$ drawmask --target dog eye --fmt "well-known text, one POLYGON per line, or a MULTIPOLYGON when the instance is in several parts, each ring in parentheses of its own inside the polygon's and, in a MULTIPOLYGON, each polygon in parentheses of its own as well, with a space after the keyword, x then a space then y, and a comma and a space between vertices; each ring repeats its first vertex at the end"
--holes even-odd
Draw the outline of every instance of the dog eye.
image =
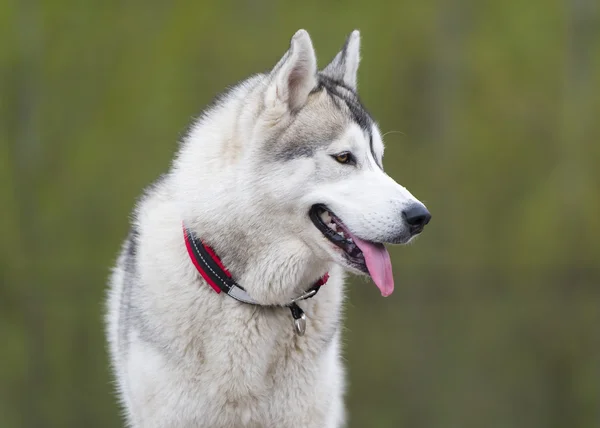
POLYGON ((332 156, 336 161, 342 164, 346 164, 355 165, 355 161, 354 158, 350 152, 343 152, 332 156))

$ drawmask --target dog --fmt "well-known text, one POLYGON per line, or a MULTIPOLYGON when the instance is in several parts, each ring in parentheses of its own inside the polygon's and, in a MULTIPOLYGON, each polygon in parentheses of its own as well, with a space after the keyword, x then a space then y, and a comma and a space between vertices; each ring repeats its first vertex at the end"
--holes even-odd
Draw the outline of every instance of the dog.
POLYGON ((354 30, 330 64, 319 72, 310 35, 301 29, 292 37, 289 49, 270 72, 254 75, 226 92, 193 123, 182 141, 169 171, 146 190, 136 205, 130 230, 111 275, 107 301, 106 330, 114 376, 128 425, 135 428, 340 427, 346 424, 344 371, 340 354, 341 318, 345 272, 369 275, 384 297, 392 293, 394 286, 390 258, 384 244, 404 244, 420 233, 432 217, 424 205, 383 171, 382 160, 384 149, 381 133, 357 95, 360 34, 354 30))

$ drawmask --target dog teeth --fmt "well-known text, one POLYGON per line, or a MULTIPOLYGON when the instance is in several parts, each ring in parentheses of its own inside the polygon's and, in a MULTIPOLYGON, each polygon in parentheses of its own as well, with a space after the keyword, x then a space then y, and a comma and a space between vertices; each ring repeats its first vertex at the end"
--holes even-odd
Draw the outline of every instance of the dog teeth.
POLYGON ((324 211, 320 213, 320 217, 324 224, 326 225, 332 230, 337 233, 343 238, 347 240, 347 242, 352 243, 352 241, 350 237, 346 238, 346 236, 343 230, 334 220, 332 215, 327 211, 324 211))
POLYGON ((325 211, 323 211, 320 215, 321 219, 323 220, 325 224, 329 224, 332 220, 330 215, 329 212, 325 211))

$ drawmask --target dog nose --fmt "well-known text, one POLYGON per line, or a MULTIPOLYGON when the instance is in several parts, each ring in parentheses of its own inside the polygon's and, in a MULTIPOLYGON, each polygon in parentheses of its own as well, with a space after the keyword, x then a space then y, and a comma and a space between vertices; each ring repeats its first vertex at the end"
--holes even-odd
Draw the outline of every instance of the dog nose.
POLYGON ((407 223, 411 226, 411 229, 415 229, 420 231, 426 224, 428 224, 431 218, 431 215, 427 209, 423 204, 417 203, 410 206, 402 212, 402 214, 407 223))

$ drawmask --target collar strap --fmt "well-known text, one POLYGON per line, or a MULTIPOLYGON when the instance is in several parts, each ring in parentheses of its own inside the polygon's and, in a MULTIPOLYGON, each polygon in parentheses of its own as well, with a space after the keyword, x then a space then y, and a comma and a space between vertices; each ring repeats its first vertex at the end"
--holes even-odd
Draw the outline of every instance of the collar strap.
MULTIPOLYGON (((187 228, 183 224, 183 233, 185 243, 189 257, 199 273, 215 292, 219 293, 223 292, 234 299, 244 303, 263 306, 252 298, 243 287, 236 283, 231 274, 223 264, 212 248, 199 239, 187 228)), ((295 332, 301 336, 305 333, 306 319, 304 313, 297 303, 299 301, 314 297, 318 292, 321 286, 325 284, 329 278, 329 274, 327 273, 301 295, 293 300, 288 304, 284 306, 289 308, 294 319, 295 332)))

